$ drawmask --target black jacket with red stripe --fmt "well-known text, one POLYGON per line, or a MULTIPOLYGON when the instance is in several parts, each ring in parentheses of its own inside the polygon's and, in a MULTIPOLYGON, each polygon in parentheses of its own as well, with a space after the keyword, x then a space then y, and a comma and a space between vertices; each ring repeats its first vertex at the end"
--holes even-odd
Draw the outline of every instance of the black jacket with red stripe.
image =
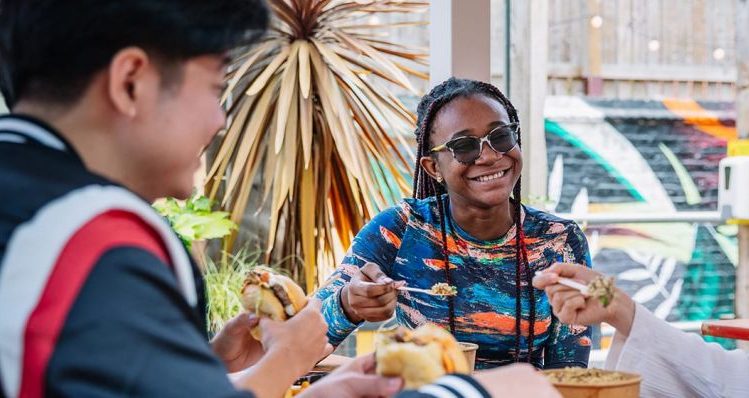
MULTIPOLYGON (((202 277, 182 245, 164 221, 141 199, 126 189, 88 171, 72 147, 51 128, 36 120, 18 116, 0 117, 0 295, 0 396, 90 396, 227 397, 252 395, 234 389, 227 376, 225 367, 214 355, 207 341, 202 277)), ((427 387, 421 392, 403 392, 402 397, 461 396, 488 396, 474 381, 463 377, 447 376, 444 381, 427 387)))
POLYGON ((226 375, 226 370, 207 345, 202 279, 179 241, 146 203, 125 189, 88 171, 79 157, 65 140, 40 122, 25 117, 0 117, 0 296, 0 383, 4 396, 243 396, 249 395, 235 390, 226 375))

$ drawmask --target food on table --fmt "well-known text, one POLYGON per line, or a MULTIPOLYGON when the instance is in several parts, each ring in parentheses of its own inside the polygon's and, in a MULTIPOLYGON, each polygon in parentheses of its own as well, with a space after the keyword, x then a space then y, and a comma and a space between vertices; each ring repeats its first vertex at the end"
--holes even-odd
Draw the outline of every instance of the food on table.
POLYGON ((293 386, 285 393, 284 398, 290 398, 295 397, 300 394, 311 385, 309 381, 304 381, 299 385, 295 385, 293 386))
POLYGON ((594 368, 569 368, 547 370, 543 372, 552 383, 565 384, 597 385, 629 380, 633 378, 633 375, 614 371, 610 371, 594 368))
MULTIPOLYGON (((256 267, 247 274, 241 293, 241 302, 245 309, 259 316, 269 317, 274 320, 281 321, 289 319, 299 312, 307 304, 307 299, 301 287, 288 277, 275 273, 268 269, 256 267)), ((260 330, 257 326, 251 330, 251 335, 260 341, 260 330)))
POLYGON ((641 378, 638 374, 597 369, 572 368, 546 370, 542 371, 549 380, 564 398, 594 398, 640 398, 640 388, 641 378))
POLYGON ((378 333, 376 339, 376 350, 377 374, 389 377, 402 377, 406 388, 416 388, 432 382, 443 375, 449 373, 469 373, 468 365, 461 348, 453 336, 447 331, 433 324, 427 324, 412 330, 401 326, 393 331, 378 333))

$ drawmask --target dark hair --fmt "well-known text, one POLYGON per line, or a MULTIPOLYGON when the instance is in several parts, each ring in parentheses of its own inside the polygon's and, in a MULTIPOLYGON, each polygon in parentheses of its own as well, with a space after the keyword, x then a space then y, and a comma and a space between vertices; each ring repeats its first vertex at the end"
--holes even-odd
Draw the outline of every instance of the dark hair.
MULTIPOLYGON (((425 156, 431 156, 430 149, 434 143, 430 142, 431 127, 434 119, 441 108, 453 100, 460 97, 485 96, 500 103, 508 113, 511 123, 519 123, 517 112, 509 100, 493 85, 478 81, 464 79, 450 78, 434 88, 420 100, 417 110, 417 126, 415 132, 417 143, 417 157, 414 174, 413 190, 415 198, 420 199, 435 196, 439 215, 442 241, 442 252, 445 265, 445 275, 448 284, 453 284, 450 272, 446 228, 444 220, 447 219, 450 224, 451 233, 455 232, 450 217, 447 213, 448 201, 443 202, 442 196, 447 193, 445 187, 429 175, 420 165, 420 159, 425 156)), ((529 266, 521 218, 521 182, 520 177, 513 189, 514 214, 516 229, 516 325, 515 360, 520 361, 520 349, 522 308, 521 297, 522 293, 521 274, 524 274, 530 297, 529 331, 528 342, 528 362, 532 362, 535 319, 535 292, 532 286, 532 274, 529 266)), ((455 334, 454 298, 450 297, 448 302, 450 330, 455 334)), ((518 134, 518 147, 522 143, 518 134)))
POLYGON ((223 53, 236 47, 253 42, 265 31, 269 18, 267 6, 260 0, 0 0, 0 90, 10 108, 23 97, 57 103, 74 101, 83 93, 94 75, 108 64, 117 51, 129 46, 141 47, 156 59, 161 74, 165 75, 164 67, 175 66, 180 62, 196 56, 223 53))

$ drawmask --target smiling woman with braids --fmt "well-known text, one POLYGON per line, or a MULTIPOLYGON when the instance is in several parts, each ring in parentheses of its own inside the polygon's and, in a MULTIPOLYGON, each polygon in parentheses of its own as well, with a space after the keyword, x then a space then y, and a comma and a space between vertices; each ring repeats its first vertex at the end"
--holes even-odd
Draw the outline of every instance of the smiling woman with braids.
POLYGON ((380 213, 358 233, 343 263, 318 295, 323 301, 323 312, 329 325, 328 337, 331 343, 338 344, 363 321, 380 321, 390 318, 395 310, 399 323, 414 326, 428 321, 442 325, 453 333, 458 341, 478 343, 477 368, 488 368, 515 362, 530 362, 538 368, 586 366, 590 349, 590 331, 584 327, 571 327, 556 321, 544 292, 532 288, 533 273, 560 261, 591 265, 587 244, 583 234, 575 223, 522 205, 519 199, 522 161, 518 115, 513 106, 498 89, 487 83, 451 78, 431 90, 419 103, 416 135, 418 150, 414 182, 414 197, 380 213), (428 289, 436 283, 445 283, 457 287, 457 296, 443 298, 396 290, 406 282, 409 286, 428 289))

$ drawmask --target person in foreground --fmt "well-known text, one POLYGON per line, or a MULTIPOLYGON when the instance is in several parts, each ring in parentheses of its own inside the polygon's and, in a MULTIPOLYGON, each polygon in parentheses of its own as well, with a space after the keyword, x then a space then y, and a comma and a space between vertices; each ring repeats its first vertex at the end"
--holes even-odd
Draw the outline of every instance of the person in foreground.
POLYGON ((604 309, 596 298, 584 296, 577 290, 556 283, 559 277, 570 278, 586 284, 601 274, 579 265, 559 263, 534 278, 533 283, 536 288, 545 290, 557 317, 564 323, 590 325, 605 322, 613 326, 616 332, 606 363, 608 369, 638 373, 642 377, 641 396, 649 397, 749 397, 749 353, 742 350, 729 351, 714 343, 706 343, 699 335, 678 330, 655 316, 618 289, 610 305, 604 309))
POLYGON ((433 88, 419 103, 416 136, 417 161, 414 172, 414 197, 381 212, 358 232, 342 264, 318 293, 329 328, 328 338, 337 345, 363 321, 384 321, 395 313, 399 323, 413 327, 429 321, 447 328, 459 341, 478 344, 476 367, 484 369, 525 361, 539 368, 587 367, 590 348, 590 330, 586 327, 573 328, 559 322, 552 314, 546 296, 531 287, 532 274, 560 260, 591 265, 587 242, 584 235, 575 223, 524 205, 520 202, 523 161, 518 114, 509 100, 493 85, 479 81, 451 78, 433 88), (446 298, 397 290, 405 283, 410 287, 426 289, 441 283, 454 287, 457 293, 446 298))
MULTIPOLYGON (((219 100, 224 81, 227 52, 236 46, 250 44, 264 31, 268 18, 267 7, 259 0, 35 0, 1 0, 0 5, 0 90, 12 113, 0 118, 0 305, 0 396, 179 396, 222 397, 241 396, 278 397, 330 350, 319 302, 313 301, 292 319, 282 323, 238 314, 209 344, 206 339, 204 282, 192 259, 166 223, 148 205, 163 196, 188 197, 201 152, 225 122, 219 100), (251 339, 250 330, 259 323, 263 342, 251 339)), ((306 397, 392 396, 403 382, 370 374, 371 358, 363 357, 306 390, 306 397)), ((538 385, 538 376, 522 368, 478 376, 486 390, 468 376, 451 376, 430 386, 437 389, 458 385, 454 396, 491 396, 510 380, 523 379, 538 385)), ((407 396, 435 396, 427 392, 401 392, 407 396)))
POLYGON ((148 206, 151 201, 164 196, 188 197, 201 152, 225 122, 218 99, 223 85, 227 52, 237 45, 250 44, 264 32, 269 14, 261 1, 240 0, 194 1, 159 0, 103 1, 3 0, 0 4, 0 89, 12 113, 0 119, 0 237, 0 384, 4 396, 91 396, 114 395, 155 396, 231 396, 249 388, 260 396, 277 396, 329 351, 323 320, 314 304, 286 324, 261 321, 265 336, 262 344, 248 338, 247 316, 239 317, 209 345, 206 340, 205 305, 202 276, 166 223, 148 206), (233 387, 226 374, 242 370, 233 387))

